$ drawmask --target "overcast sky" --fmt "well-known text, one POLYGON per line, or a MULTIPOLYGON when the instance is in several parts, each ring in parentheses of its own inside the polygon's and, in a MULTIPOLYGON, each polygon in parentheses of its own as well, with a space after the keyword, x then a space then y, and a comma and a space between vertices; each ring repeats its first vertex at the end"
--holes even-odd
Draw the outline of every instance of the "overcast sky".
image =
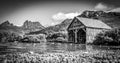
POLYGON ((4 21, 8 20, 12 23, 16 25, 21 26, 25 20, 38 21, 43 25, 46 26, 54 25, 61 22, 62 21, 67 18, 73 18, 73 17, 78 15, 82 13, 85 10, 109 10, 115 8, 120 7, 120 1, 118 0, 47 0, 49 1, 45 0, 0 0, 0 23, 4 22, 4 21))

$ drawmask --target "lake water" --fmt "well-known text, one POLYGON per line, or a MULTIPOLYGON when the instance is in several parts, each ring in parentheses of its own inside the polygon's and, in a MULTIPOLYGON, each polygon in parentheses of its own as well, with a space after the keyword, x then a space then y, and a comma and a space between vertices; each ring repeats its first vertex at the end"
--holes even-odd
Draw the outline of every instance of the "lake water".
POLYGON ((97 51, 96 50, 100 51, 107 50, 107 51, 111 50, 109 51, 114 50, 119 50, 120 48, 119 47, 107 46, 99 46, 91 45, 79 44, 65 43, 56 43, 45 42, 41 43, 16 43, 18 44, 13 43, 15 44, 11 43, 4 45, 0 45, 0 54, 10 53, 21 52, 27 52, 31 51, 39 53, 55 53, 66 52, 71 51, 69 52, 82 51, 80 50, 85 51, 95 51, 93 50, 97 51))

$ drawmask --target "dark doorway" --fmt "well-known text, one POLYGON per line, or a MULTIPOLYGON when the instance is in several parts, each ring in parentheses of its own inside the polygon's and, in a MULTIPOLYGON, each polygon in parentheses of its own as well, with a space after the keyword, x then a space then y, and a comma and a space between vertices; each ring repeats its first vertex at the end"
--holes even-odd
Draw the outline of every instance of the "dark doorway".
POLYGON ((86 43, 86 34, 85 30, 81 29, 79 29, 77 33, 77 43, 84 44, 86 43))
POLYGON ((68 34, 69 38, 68 41, 71 42, 75 42, 75 37, 74 30, 69 30, 68 34))

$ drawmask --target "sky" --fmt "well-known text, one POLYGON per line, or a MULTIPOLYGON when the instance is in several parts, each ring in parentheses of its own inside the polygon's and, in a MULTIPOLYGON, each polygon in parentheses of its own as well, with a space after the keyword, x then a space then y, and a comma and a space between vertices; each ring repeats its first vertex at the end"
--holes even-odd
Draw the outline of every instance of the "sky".
POLYGON ((116 8, 120 6, 119 2, 120 2, 119 0, 0 0, 0 23, 1 23, 7 20, 11 23, 13 23, 13 24, 18 26, 22 26, 25 21, 28 20, 33 22, 38 21, 44 26, 49 26, 57 24, 61 22, 65 19, 70 19, 75 17, 75 16, 79 15, 85 10, 110 10, 116 8))

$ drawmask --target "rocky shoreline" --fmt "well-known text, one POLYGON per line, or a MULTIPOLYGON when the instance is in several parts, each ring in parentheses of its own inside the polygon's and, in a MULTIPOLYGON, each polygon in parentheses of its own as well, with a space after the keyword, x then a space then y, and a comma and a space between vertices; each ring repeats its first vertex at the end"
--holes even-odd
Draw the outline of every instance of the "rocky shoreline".
POLYGON ((98 51, 100 52, 96 51, 83 51, 85 52, 81 51, 71 52, 55 53, 45 53, 41 54, 30 52, 32 53, 28 52, 30 53, 17 53, 11 54, 1 55, 0 57, 0 61, 3 63, 119 63, 120 61, 120 53, 119 53, 120 51, 118 50, 116 51, 98 51))

